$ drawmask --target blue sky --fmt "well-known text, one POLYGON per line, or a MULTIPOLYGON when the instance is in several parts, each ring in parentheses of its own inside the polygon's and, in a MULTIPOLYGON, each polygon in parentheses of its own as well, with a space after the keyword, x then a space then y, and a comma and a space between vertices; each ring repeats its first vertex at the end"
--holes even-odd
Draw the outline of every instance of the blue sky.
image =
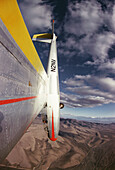
MULTIPOLYGON (((19 5, 31 37, 36 33, 51 32, 52 22, 51 24, 53 18, 55 21, 55 31, 58 37, 57 45, 58 51, 59 64, 60 86, 61 96, 61 100, 65 105, 65 109, 61 110, 62 115, 66 115, 69 117, 70 113, 77 116, 107 117, 115 116, 115 4, 114 0, 49 0, 32 0, 18 0, 19 5)), ((47 68, 49 45, 47 44, 35 42, 34 44, 40 56, 42 62, 45 68, 47 68)))

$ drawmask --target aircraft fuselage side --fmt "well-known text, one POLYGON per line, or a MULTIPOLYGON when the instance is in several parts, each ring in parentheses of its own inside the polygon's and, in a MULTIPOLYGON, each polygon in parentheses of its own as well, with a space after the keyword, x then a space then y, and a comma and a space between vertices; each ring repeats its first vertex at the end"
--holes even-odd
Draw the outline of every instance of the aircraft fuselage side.
POLYGON ((49 56, 48 67, 47 73, 48 77, 47 90, 47 110, 48 124, 49 138, 53 141, 55 141, 57 138, 59 132, 60 116, 60 111, 59 107, 60 99, 59 90, 59 86, 58 69, 57 53, 56 42, 56 38, 57 38, 53 32, 53 38, 51 42, 51 44, 49 56))

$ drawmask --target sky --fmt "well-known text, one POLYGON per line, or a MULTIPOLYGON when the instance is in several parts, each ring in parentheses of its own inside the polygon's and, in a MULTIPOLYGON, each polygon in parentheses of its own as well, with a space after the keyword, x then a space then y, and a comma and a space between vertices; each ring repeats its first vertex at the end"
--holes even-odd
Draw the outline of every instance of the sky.
MULTIPOLYGON (((65 107, 61 112, 62 117, 66 115, 68 117, 71 115, 75 116, 100 117, 115 117, 115 1, 113 0, 18 0, 19 6, 31 37, 37 33, 43 33, 52 31, 52 19, 56 20, 55 21, 55 32, 58 37, 57 42, 58 60, 59 68, 60 86, 60 90, 61 102, 64 103, 65 107)), ((45 69, 47 69, 48 56, 50 47, 49 44, 43 43, 34 42, 35 47, 38 53, 43 64, 45 69)))

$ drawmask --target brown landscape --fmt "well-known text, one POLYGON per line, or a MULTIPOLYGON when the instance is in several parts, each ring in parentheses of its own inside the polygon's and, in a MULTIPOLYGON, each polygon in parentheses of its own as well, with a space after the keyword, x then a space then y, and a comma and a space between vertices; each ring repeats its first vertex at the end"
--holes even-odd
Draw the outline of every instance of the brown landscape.
POLYGON ((42 122, 41 117, 37 117, 34 121, 28 130, 21 139, 12 151, 4 161, 2 165, 0 166, 0 170, 4 169, 5 170, 17 169, 30 170, 69 170, 115 170, 115 123, 108 124, 94 123, 87 122, 83 121, 79 121, 72 119, 61 119, 60 129, 60 133, 57 141, 55 142, 50 141, 47 137, 47 132, 43 129, 45 128, 42 122))

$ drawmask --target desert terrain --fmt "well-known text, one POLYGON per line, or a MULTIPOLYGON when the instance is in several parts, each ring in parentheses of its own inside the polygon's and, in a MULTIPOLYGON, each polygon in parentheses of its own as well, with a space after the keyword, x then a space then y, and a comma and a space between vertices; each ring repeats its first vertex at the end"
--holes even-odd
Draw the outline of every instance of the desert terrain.
POLYGON ((72 119, 61 119, 59 136, 57 141, 55 142, 50 141, 47 137, 47 132, 44 130, 45 126, 42 122, 41 116, 37 117, 18 143, 0 166, 0 170, 12 170, 16 169, 25 170, 64 170, 115 170, 115 123, 108 124, 85 122, 87 121, 79 121, 72 119))

